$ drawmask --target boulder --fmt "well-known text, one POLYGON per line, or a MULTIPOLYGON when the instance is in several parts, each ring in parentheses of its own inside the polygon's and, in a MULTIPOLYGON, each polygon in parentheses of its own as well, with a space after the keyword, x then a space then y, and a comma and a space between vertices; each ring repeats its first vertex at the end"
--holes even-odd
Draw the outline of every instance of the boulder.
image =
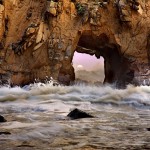
POLYGON ((0 135, 10 135, 12 133, 5 131, 7 132, 0 132, 0 135))
POLYGON ((7 121, 4 117, 0 115, 0 123, 6 122, 7 121))
POLYGON ((83 111, 76 108, 70 112, 67 116, 68 118, 69 116, 69 118, 74 120, 75 119, 88 118, 95 118, 93 116, 83 111))

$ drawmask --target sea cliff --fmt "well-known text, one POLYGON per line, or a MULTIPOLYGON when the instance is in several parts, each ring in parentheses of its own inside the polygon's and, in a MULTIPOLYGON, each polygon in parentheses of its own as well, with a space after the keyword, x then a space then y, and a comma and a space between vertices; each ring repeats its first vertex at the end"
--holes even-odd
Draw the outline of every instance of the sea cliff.
POLYGON ((48 77, 52 77, 63 83, 68 84, 76 79, 72 62, 73 56, 75 51, 82 53, 86 53, 91 55, 95 55, 98 60, 102 55, 105 60, 104 64, 105 68, 105 83, 116 83, 117 86, 123 86, 129 83, 138 85, 141 84, 149 84, 149 79, 150 73, 149 69, 150 55, 150 1, 146 0, 83 0, 50 0, 0 0, 0 72, 1 84, 9 83, 13 85, 24 85, 32 82, 36 79, 43 81, 48 77))

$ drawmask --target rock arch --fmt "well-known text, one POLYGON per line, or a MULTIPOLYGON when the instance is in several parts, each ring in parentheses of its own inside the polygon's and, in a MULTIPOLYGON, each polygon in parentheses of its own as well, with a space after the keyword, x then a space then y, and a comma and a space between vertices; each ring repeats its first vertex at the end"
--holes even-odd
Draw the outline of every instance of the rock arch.
MULTIPOLYGON (((133 83, 134 75, 134 69, 133 71, 130 67, 130 62, 125 58, 121 52, 119 45, 116 44, 118 43, 110 43, 110 40, 108 36, 104 33, 103 33, 98 36, 96 36, 89 31, 83 31, 81 36, 80 37, 75 49, 72 53, 73 53, 76 51, 80 53, 85 53, 91 55, 95 55, 95 58, 96 56, 98 60, 101 56, 104 58, 104 66, 105 76, 104 83, 113 84, 115 83, 117 87, 125 87, 127 84, 132 83, 133 83)), ((64 76, 64 82, 65 80, 69 82, 69 77, 70 75, 70 80, 75 80, 75 75, 74 70, 71 64, 73 57, 69 58, 71 59, 68 58, 68 60, 64 61, 64 64, 60 70, 60 76, 62 76, 62 74, 67 75, 66 78, 64 76), (66 70, 66 66, 70 66, 70 70, 66 70), (69 64, 65 63, 69 60, 69 64), (68 81, 67 79, 68 77, 68 81)), ((60 80, 61 82, 61 77, 60 80)))
POLYGON ((116 83, 117 86, 123 86, 129 83, 136 84, 149 84, 150 71, 149 70, 149 53, 150 13, 150 1, 140 1, 133 5, 131 0, 124 3, 114 3, 114 0, 104 1, 81 0, 78 4, 78 1, 62 0, 57 1, 41 0, 37 1, 33 0, 26 0, 22 1, 16 0, 8 0, 0 4, 0 23, 3 27, 0 31, 0 74, 1 82, 4 83, 8 80, 13 84, 22 85, 30 83, 36 79, 43 80, 48 76, 58 79, 68 74, 67 79, 68 83, 75 79, 74 69, 71 65, 74 51, 86 52, 86 53, 94 55, 98 58, 103 55, 105 62, 105 82, 110 83, 116 83), (122 4, 126 10, 122 9, 122 4))

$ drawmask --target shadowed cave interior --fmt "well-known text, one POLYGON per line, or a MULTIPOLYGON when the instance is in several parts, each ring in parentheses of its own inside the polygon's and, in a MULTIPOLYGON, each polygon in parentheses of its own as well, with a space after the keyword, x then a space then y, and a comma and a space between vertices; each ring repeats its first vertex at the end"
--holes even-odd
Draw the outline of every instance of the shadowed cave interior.
POLYGON ((121 54, 119 46, 113 43, 112 44, 106 34, 102 34, 98 36, 93 36, 93 34, 85 31, 82 35, 78 43, 78 45, 76 51, 81 53, 84 52, 91 55, 95 55, 98 59, 102 56, 104 59, 104 71, 105 76, 104 83, 113 84, 113 83, 117 85, 115 86, 121 87, 125 86, 129 83, 131 83, 134 77, 134 71, 132 70, 130 70, 130 64, 128 60, 121 54))

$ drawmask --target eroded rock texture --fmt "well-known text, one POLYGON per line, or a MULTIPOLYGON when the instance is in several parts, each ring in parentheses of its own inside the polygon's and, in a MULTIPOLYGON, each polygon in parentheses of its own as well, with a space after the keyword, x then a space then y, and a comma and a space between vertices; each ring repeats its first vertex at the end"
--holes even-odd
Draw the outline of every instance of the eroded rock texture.
POLYGON ((82 53, 86 53, 91 55, 95 55, 98 59, 103 56, 105 60, 105 83, 115 83, 119 87, 129 83, 136 84, 150 84, 148 79, 150 75, 149 67, 150 59, 150 0, 79 0, 30 0, 0 0, 0 71, 1 85, 9 82, 12 84, 23 85, 32 82, 36 79, 43 80, 48 76, 58 80, 63 83, 68 84, 75 79, 74 69, 72 66, 72 59, 75 51, 82 53))

